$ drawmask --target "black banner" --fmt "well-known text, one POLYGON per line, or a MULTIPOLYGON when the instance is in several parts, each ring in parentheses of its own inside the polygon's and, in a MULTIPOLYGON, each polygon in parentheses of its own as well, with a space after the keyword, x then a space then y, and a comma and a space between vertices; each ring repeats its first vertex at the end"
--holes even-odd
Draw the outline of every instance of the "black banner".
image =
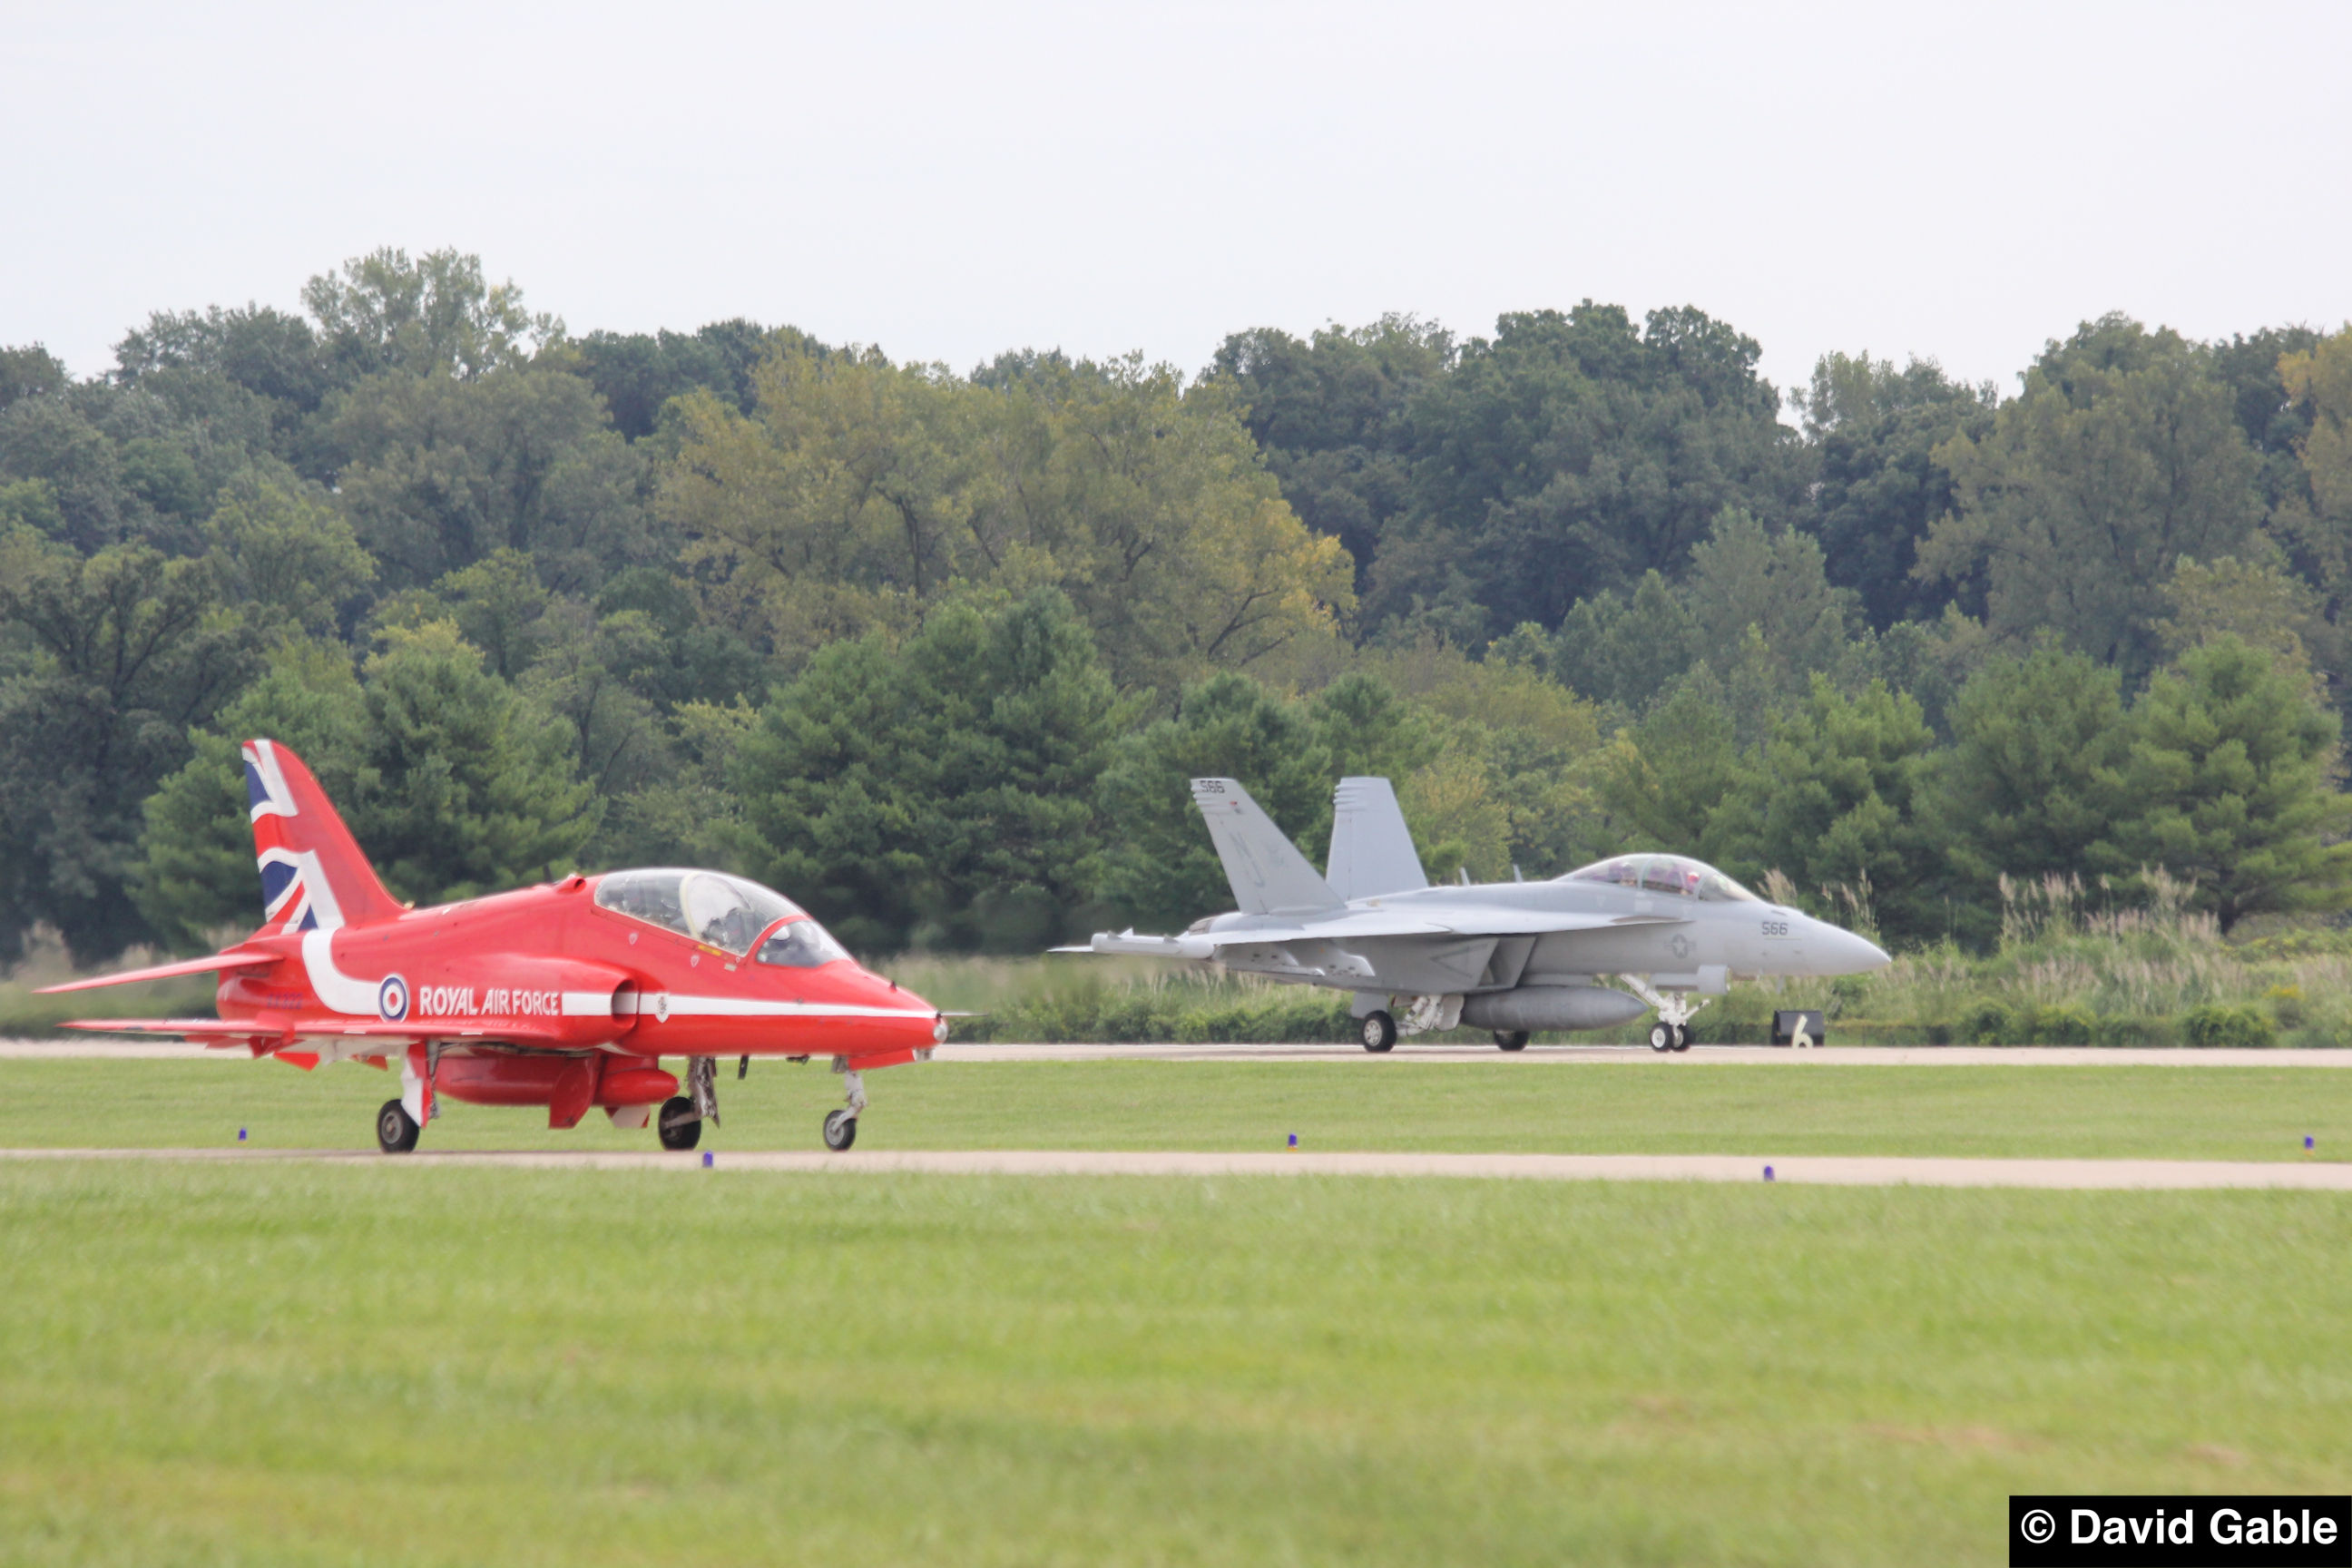
POLYGON ((2203 1568, 2252 1563, 2291 1568, 2352 1568, 2352 1496, 2011 1496, 2009 1515, 2010 1562, 2013 1568, 2069 1568, 2073 1565, 2195 1565, 2203 1568))

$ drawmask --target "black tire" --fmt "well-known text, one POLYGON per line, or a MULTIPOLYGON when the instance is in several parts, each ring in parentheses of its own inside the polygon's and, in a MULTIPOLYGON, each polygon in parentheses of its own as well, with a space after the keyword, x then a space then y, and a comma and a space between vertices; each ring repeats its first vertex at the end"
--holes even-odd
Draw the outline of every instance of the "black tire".
POLYGON ((1673 1050, 1675 1036, 1672 1027, 1662 1022, 1653 1024, 1648 1037, 1650 1047, 1655 1052, 1663 1054, 1673 1050))
POLYGON ((826 1115, 823 1127, 823 1140, 826 1148, 836 1152, 848 1151, 855 1143, 858 1119, 845 1110, 836 1109, 826 1115))
POLYGON ((420 1124, 410 1117, 400 1099, 386 1100, 380 1110, 376 1121, 376 1131, 381 1151, 387 1154, 412 1152, 416 1146, 421 1131, 420 1124))
POLYGON ((694 1101, 688 1097, 679 1096, 668 1100, 660 1107, 656 1119, 657 1137, 662 1148, 674 1152, 690 1152, 698 1145, 702 1126, 701 1120, 694 1115, 694 1101), (689 1118, 672 1126, 672 1118, 682 1116, 689 1118))
POLYGON ((1528 1031, 1494 1031, 1494 1038, 1496 1045, 1502 1051, 1516 1052, 1525 1049, 1530 1037, 1528 1031))
POLYGON ((1392 1048, 1398 1037, 1397 1027, 1391 1016, 1384 1010, 1375 1010, 1361 1020, 1361 1039, 1364 1050, 1375 1054, 1385 1053, 1392 1048))
POLYGON ((1692 1042, 1692 1032, 1687 1025, 1678 1025, 1674 1027, 1675 1037, 1673 1050, 1678 1053, 1689 1051, 1692 1042))

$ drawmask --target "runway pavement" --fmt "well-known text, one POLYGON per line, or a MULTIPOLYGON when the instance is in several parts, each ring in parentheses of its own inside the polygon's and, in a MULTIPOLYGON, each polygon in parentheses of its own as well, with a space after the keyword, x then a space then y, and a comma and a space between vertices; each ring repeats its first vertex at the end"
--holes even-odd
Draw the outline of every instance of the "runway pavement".
POLYGON ((1467 1153, 1102 1152, 1021 1151, 819 1152, 712 1151, 708 1155, 646 1152, 420 1152, 393 1159, 371 1151, 205 1150, 0 1150, 0 1160, 36 1162, 106 1161, 289 1163, 355 1162, 390 1172, 474 1167, 549 1169, 1056 1176, 1259 1177, 1264 1176, 1400 1177, 1552 1181, 1689 1181, 1720 1183, 2102 1190, 2292 1189, 2352 1192, 2352 1163, 2103 1160, 1689 1155, 1591 1155, 1467 1153))
MULTIPOLYGON (((1519 1053, 1504 1053, 1490 1047, 1402 1045, 1377 1058, 1352 1045, 1133 1044, 987 1045, 940 1046, 934 1059, 952 1063, 1129 1060, 1179 1062, 1465 1063, 1512 1066, 1580 1064, 1653 1065, 1666 1070, 1709 1065, 1832 1066, 2104 1066, 2352 1068, 2352 1050, 1946 1047, 1832 1047, 1806 1050, 1755 1046, 1697 1046, 1685 1054, 1660 1054, 1640 1046, 1531 1046, 1519 1053)), ((215 1050, 185 1043, 89 1037, 52 1040, 0 1039, 0 1059, 207 1059, 239 1062, 250 1059, 244 1050, 215 1050)))

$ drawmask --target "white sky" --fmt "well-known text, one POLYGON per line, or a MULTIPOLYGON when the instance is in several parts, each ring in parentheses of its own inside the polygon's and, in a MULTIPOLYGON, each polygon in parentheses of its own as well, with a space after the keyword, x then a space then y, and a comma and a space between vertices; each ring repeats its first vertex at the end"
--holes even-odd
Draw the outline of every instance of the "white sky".
POLYGON ((1005 346, 1145 353, 1198 370, 1225 332, 1264 323, 1299 331, 1402 309, 1486 333, 1499 310, 1601 301, 1697 305, 1761 341, 1768 375, 1788 387, 1828 349, 1924 355, 2005 388, 2044 340, 2113 308, 2206 337, 2295 320, 2332 328, 2352 316, 2351 5, 1970 5, 1698 9, 1612 5, 725 4, 106 5, 0 0, 0 344, 43 341, 83 375, 110 366, 111 343, 152 310, 257 300, 293 310, 303 279, 377 245, 465 247, 576 331, 684 328, 739 313, 964 369, 1005 346))

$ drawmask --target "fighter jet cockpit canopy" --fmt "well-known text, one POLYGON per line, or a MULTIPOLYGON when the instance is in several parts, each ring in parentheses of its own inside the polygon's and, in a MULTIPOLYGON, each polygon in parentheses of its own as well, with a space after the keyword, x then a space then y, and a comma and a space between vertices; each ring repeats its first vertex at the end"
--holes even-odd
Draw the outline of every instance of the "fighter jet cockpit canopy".
POLYGON ((801 968, 814 967, 851 956, 821 926, 793 902, 771 889, 742 878, 703 870, 656 868, 610 873, 600 879, 594 896, 597 906, 667 929, 740 957, 766 932, 756 959, 759 963, 801 968))
POLYGON ((1558 879, 1565 881, 1610 883, 1649 893, 1692 897, 1706 901, 1760 901, 1757 896, 1716 868, 1688 858, 1668 855, 1624 855, 1583 867, 1558 879))

